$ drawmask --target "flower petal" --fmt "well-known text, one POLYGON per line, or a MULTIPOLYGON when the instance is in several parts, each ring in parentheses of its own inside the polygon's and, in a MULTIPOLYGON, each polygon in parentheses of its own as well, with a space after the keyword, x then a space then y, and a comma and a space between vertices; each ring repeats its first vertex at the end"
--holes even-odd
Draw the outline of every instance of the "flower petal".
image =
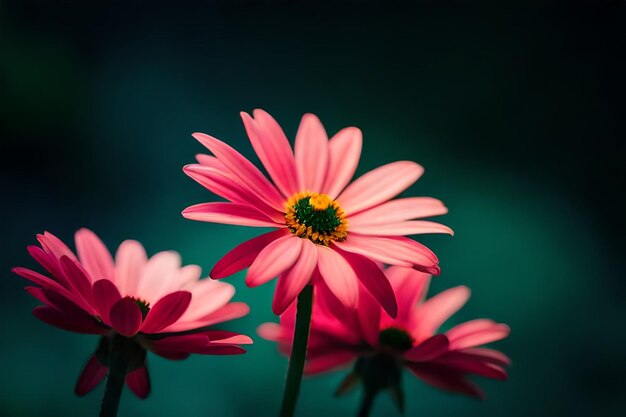
POLYGON ((235 203, 251 206, 277 222, 284 221, 284 213, 273 208, 266 203, 238 181, 222 171, 196 164, 184 166, 183 170, 186 174, 201 185, 217 195, 235 203))
POLYGON ((187 309, 192 299, 192 294, 188 291, 178 291, 169 294, 163 297, 152 306, 145 319, 141 328, 142 333, 157 333, 161 330, 174 323, 182 316, 187 309))
POLYGON ((193 353, 212 355, 237 355, 246 353, 246 350, 238 346, 230 345, 220 345, 218 344, 214 345, 208 344, 210 345, 199 350, 193 353))
POLYGON ((260 285, 279 275, 292 266, 297 260, 302 248, 302 239, 289 234, 288 236, 276 239, 265 247, 258 255, 248 270, 246 277, 246 284, 251 287, 260 285))
POLYGON ((449 344, 448 339, 445 335, 439 334, 427 339, 404 354, 404 359, 413 362, 422 362, 429 361, 442 355, 447 353, 449 344))
POLYGON ((400 236, 365 236, 354 233, 350 233, 346 240, 333 243, 343 250, 365 256, 379 262, 391 265, 411 267, 431 273, 438 273, 439 271, 437 258, 433 252, 425 246, 408 238, 400 236))
POLYGON ((364 235, 383 236, 400 236, 435 233, 448 234, 452 235, 455 233, 448 227, 439 223, 428 221, 414 220, 395 223, 381 224, 350 226, 350 231, 364 235))
POLYGON ((75 240, 78 256, 80 263, 88 273, 92 281, 103 279, 115 280, 114 263, 110 252, 95 233, 88 229, 82 228, 75 233, 75 240))
POLYGON ((358 213, 358 214, 348 217, 348 221, 351 227, 368 225, 396 223, 419 218, 435 216, 446 214, 448 211, 444 204, 439 200, 428 197, 414 197, 408 198, 395 199, 358 213))
POLYGON ((355 352, 350 350, 337 349, 324 355, 320 355, 311 360, 308 360, 305 366, 305 375, 314 375, 338 369, 346 366, 355 359, 356 359, 357 355, 355 352))
POLYGON ((396 318, 398 311, 398 307, 393 289, 384 273, 376 263, 366 257, 348 252, 339 250, 340 254, 346 259, 354 271, 360 281, 366 289, 392 318, 396 318))
POLYGON ((406 323, 406 328, 412 328, 417 324, 412 321, 414 310, 418 303, 422 302, 425 298, 430 281, 430 275, 415 270, 411 268, 393 266, 385 269, 385 274, 393 288, 398 304, 398 311, 397 322, 406 323))
POLYGON ((347 307, 352 308, 356 308, 358 301, 358 279, 354 271, 346 259, 334 250, 325 246, 317 245, 318 253, 318 265, 319 271, 324 281, 332 293, 347 307))
POLYGON ((93 354, 83 369, 75 385, 75 394, 79 396, 83 396, 91 391, 104 379, 107 374, 107 367, 101 364, 95 355, 93 354))
POLYGON ((276 315, 282 314, 285 310, 296 298, 304 288, 310 281, 313 272, 317 265, 317 252, 314 243, 307 239, 300 239, 302 243, 301 251, 298 258, 291 268, 288 269, 279 276, 273 299, 272 310, 276 315))
POLYGON ((249 267, 263 249, 277 238, 285 236, 289 234, 287 229, 283 228, 259 236, 249 240, 237 246, 220 259, 213 268, 210 273, 211 278, 216 279, 224 278, 249 267))
POLYGON ((229 284, 209 279, 197 281, 185 286, 184 288, 192 293, 192 299, 190 304, 185 312, 180 319, 180 321, 194 321, 212 312, 217 310, 227 304, 232 298, 235 293, 235 288, 229 284))
POLYGON ((129 388, 138 398, 143 399, 147 398, 151 390, 151 386, 149 374, 146 365, 142 365, 142 366, 130 372, 126 376, 125 381, 129 388))
POLYGON ((238 333, 220 330, 210 330, 202 333, 208 336, 211 344, 251 344, 253 343, 252 339, 248 336, 238 333))
POLYGON ((253 111, 254 119, 245 112, 241 112, 241 116, 248 136, 253 147, 256 153, 279 190, 287 197, 299 191, 299 186, 297 178, 297 172, 291 147, 282 129, 276 121, 267 112, 257 109, 253 111))
POLYGON ((138 242, 134 240, 126 240, 120 244, 115 257, 115 267, 116 285, 120 292, 125 295, 132 294, 136 294, 139 282, 143 269, 147 262, 147 256, 144 247, 138 242))
POLYGON ((93 304, 101 319, 106 323, 110 323, 109 314, 113 305, 121 299, 120 293, 115 285, 110 281, 106 279, 102 279, 95 282, 93 286, 93 304))
POLYGON ((277 223, 259 211, 249 206, 237 203, 219 202, 212 202, 210 203, 202 203, 188 207, 181 213, 185 218, 200 221, 227 224, 256 227, 279 227, 279 223, 277 223))
POLYGON ((88 309, 88 305, 81 299, 54 280, 39 273, 23 267, 16 267, 11 270, 18 275, 34 283, 39 285, 43 288, 58 292, 60 294, 71 300, 84 309, 88 309))
POLYGON ((393 163, 387 164, 368 172, 350 184, 337 198, 338 201, 348 216, 375 206, 388 200, 394 197, 405 190, 415 182, 422 174, 424 170, 421 166, 416 163, 409 161, 398 161, 393 163))
POLYGON ((146 264, 139 279, 136 292, 128 295, 134 296, 137 299, 141 299, 153 304, 163 296, 179 288, 181 284, 175 280, 180 277, 181 256, 176 251, 162 251, 151 257, 146 264))
POLYGON ((414 323, 417 323, 412 336, 418 341, 421 341, 432 336, 435 332, 444 322, 461 308, 466 303, 470 296, 470 291, 468 287, 462 286, 459 286, 446 290, 432 297, 416 308, 414 312, 414 323))
POLYGON ((356 170, 360 158, 362 145, 362 133, 357 127, 349 127, 341 130, 331 138, 328 145, 329 149, 329 159, 328 170, 322 191, 334 199, 343 190, 352 178, 356 170))
POLYGON ((239 318, 248 314, 250 310, 247 304, 240 302, 231 302, 219 309, 201 318, 194 321, 186 322, 180 321, 173 324, 162 330, 162 332, 172 332, 191 331, 195 330, 202 331, 206 327, 215 324, 239 318))
POLYGON ((139 330, 142 323, 142 313, 136 302, 129 297, 126 297, 121 299, 112 306, 109 316, 111 324, 115 331, 126 337, 133 337, 139 330))
POLYGON ((43 235, 37 235, 37 239, 40 243, 46 252, 54 255, 57 259, 66 256, 75 261, 77 259, 74 253, 68 248, 66 244, 53 234, 48 232, 44 232, 43 235))
MULTIPOLYGON (((85 300, 89 305, 91 302, 91 283, 87 273, 80 264, 66 256, 60 258, 60 264, 68 282, 77 294, 85 300)), ((94 309, 90 309, 90 311, 94 309)))
POLYGON ((437 363, 441 363, 448 367, 449 367, 464 373, 470 373, 489 378, 500 380, 507 380, 507 373, 501 366, 475 358, 459 355, 455 352, 451 352, 437 359, 437 363))
POLYGON ((284 198, 278 191, 263 175, 252 163, 231 147, 223 142, 208 135, 200 133, 195 133, 191 135, 206 147, 235 175, 246 184, 249 189, 265 202, 274 208, 280 211, 284 210, 284 198))
POLYGON ((500 340, 506 338, 510 333, 510 329, 508 325, 493 322, 489 320, 475 320, 477 321, 463 323, 448 331, 450 342, 450 349, 464 349, 478 346, 500 340), (477 322, 484 322, 484 327, 476 327, 471 331, 467 331, 467 326, 477 322))
POLYGON ((466 378, 461 372, 455 371, 426 362, 427 363, 407 363, 406 365, 415 376, 427 383, 437 388, 448 391, 464 394, 473 397, 481 399, 485 398, 483 391, 477 386, 466 378))
POLYGON ((327 173, 329 160, 329 153, 328 138, 325 130, 319 119, 314 114, 305 114, 302 119, 296 135, 295 144, 295 156, 299 179, 299 190, 322 190, 327 173))
POLYGON ((190 335, 172 336, 157 340, 152 341, 152 345, 158 350, 177 351, 182 351, 189 352, 207 346, 209 342, 209 337, 202 334, 188 334, 190 335))
POLYGON ((67 315, 55 308, 47 306, 38 306, 33 309, 33 315, 42 321, 48 324, 68 331, 87 334, 101 334, 106 332, 107 328, 100 326, 95 320, 85 320, 67 315))

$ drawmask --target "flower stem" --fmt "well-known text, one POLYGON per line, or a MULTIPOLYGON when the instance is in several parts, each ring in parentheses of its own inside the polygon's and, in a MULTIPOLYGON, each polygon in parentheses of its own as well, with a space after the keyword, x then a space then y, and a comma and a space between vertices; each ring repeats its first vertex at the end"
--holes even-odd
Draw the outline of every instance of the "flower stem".
POLYGON ((108 364, 108 374, 105 391, 102 401, 100 411, 100 417, 116 417, 128 367, 129 367, 130 357, 124 345, 124 342, 120 336, 114 336, 110 343, 109 359, 108 364))
POLYGON ((293 417, 295 409, 305 363, 307 347, 311 318, 313 298, 313 285, 307 285, 298 296, 297 305, 296 322, 294 334, 294 338, 289 365, 281 409, 280 413, 280 417, 293 417))
POLYGON ((373 402, 375 395, 366 392, 363 397, 359 411, 358 416, 359 417, 368 417, 370 413, 373 402))

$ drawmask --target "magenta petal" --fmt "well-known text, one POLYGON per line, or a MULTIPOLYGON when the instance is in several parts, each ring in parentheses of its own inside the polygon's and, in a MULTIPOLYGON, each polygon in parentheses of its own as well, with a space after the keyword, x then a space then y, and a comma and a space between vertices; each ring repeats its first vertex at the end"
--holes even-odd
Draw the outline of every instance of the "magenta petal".
POLYGON ((190 352, 207 346, 209 342, 209 337, 204 334, 188 334, 190 335, 172 336, 166 338, 153 341, 152 344, 156 350, 175 351, 181 351, 190 352))
POLYGON ((449 354, 437 359, 437 363, 442 363, 444 365, 465 373, 471 373, 485 377, 501 380, 507 380, 507 372, 500 366, 474 358, 457 355, 454 355, 455 351, 449 354))
POLYGON ((199 350, 194 352, 195 353, 211 355, 237 355, 246 353, 246 350, 238 346, 231 346, 227 345, 221 346, 218 344, 213 345, 209 344, 209 345, 199 350))
POLYGON ((79 318, 69 316, 55 308, 47 306, 39 306, 33 309, 33 314, 42 321, 48 324, 68 331, 87 334, 102 334, 108 330, 104 327, 100 326, 94 319, 90 321, 79 318))
POLYGON ((150 380, 148 371, 146 366, 144 365, 130 372, 126 376, 126 383, 131 391, 140 399, 145 399, 149 395, 151 388, 150 380))
POLYGON ((113 305, 121 299, 121 296, 116 286, 112 282, 107 279, 102 279, 95 282, 93 286, 93 300, 94 306, 98 312, 102 320, 107 323, 110 323, 109 313, 113 305))
POLYGON ((132 337, 138 332, 142 322, 142 313, 139 307, 135 301, 129 297, 125 297, 116 302, 112 307, 109 314, 110 321, 113 328, 119 333, 127 337, 132 337))
POLYGON ((145 320, 141 329, 142 333, 156 333, 177 321, 187 309, 191 301, 192 295, 189 291, 179 291, 169 294, 163 297, 152 306, 145 320))
POLYGON ((89 360, 85 366, 75 385, 75 395, 82 396, 93 390, 105 377, 107 373, 107 367, 101 364, 94 354, 89 360))
POLYGON ((216 263, 210 273, 211 278, 217 279, 229 276, 250 266, 260 252, 269 244, 278 238, 288 234, 287 229, 280 229, 259 236, 249 240, 237 246, 229 252, 216 263))
POLYGON ((407 367, 413 374, 425 382, 433 386, 443 390, 464 394, 475 398, 484 399, 484 393, 480 388, 466 378, 461 372, 455 371, 429 363, 408 363, 407 367))
POLYGON ((428 361, 445 354, 448 350, 449 343, 447 337, 441 333, 426 340, 419 345, 413 348, 404 354, 404 359, 414 362, 419 362, 428 361))
POLYGON ((91 282, 85 270, 76 262, 65 256, 60 259, 61 266, 69 283, 74 289, 87 303, 91 303, 92 299, 91 282))
POLYGON ((356 274, 358 278, 368 291, 378 302, 389 315, 393 318, 397 317, 398 307, 393 289, 383 271, 371 260, 365 257, 348 252, 339 250, 340 254, 346 259, 356 274))

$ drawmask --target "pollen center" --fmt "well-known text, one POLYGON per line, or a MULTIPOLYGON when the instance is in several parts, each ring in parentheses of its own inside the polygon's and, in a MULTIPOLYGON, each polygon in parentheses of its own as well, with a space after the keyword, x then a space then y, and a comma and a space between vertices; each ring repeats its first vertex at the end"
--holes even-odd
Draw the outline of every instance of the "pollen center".
POLYGON ((145 319, 147 315, 150 310, 150 303, 144 300, 133 297, 132 299, 137 305, 139 307, 143 317, 145 319))
POLYGON ((343 211, 338 203, 325 194, 310 192, 301 192, 293 195, 286 203, 286 224, 292 233, 302 238, 307 238, 318 244, 328 245, 332 241, 342 241, 347 237, 348 231, 347 232, 348 225, 343 211))
POLYGON ((412 347, 414 339, 404 330, 400 328, 396 327, 389 327, 379 332, 379 344, 386 347, 391 348, 398 351, 406 351, 412 347))

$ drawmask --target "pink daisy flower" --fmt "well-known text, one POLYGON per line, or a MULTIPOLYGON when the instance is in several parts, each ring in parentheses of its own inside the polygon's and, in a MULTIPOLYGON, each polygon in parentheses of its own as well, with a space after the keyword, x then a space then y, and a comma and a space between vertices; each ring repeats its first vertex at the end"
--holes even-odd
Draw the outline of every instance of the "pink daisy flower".
POLYGON ((400 161, 385 165, 369 172, 349 184, 359 161, 362 142, 361 131, 353 126, 343 129, 329 139, 318 117, 311 114, 304 115, 296 136, 294 153, 280 125, 264 110, 254 110, 253 117, 245 113, 240 113, 251 144, 270 177, 271 182, 248 160, 226 143, 202 133, 192 135, 215 155, 197 155, 198 164, 184 166, 184 172, 206 188, 228 201, 198 204, 183 210, 183 216, 193 220, 246 226, 278 228, 241 244, 225 255, 215 266, 209 275, 213 278, 222 278, 247 268, 246 283, 253 288, 278 276, 278 282, 273 302, 273 313, 280 314, 289 306, 307 284, 322 281, 344 305, 354 307, 358 304, 359 282, 363 283, 368 292, 394 317, 397 308, 391 287, 374 261, 408 267, 434 274, 439 274, 438 259, 431 250, 404 236, 426 233, 452 233, 451 229, 438 223, 416 219, 444 214, 448 211, 441 201, 426 197, 392 199, 412 185, 423 174, 423 168, 414 162, 400 161))
MULTIPOLYGON (((383 310, 362 287, 358 308, 351 312, 325 295, 323 288, 317 288, 307 354, 305 373, 311 375, 334 370, 355 362, 354 370, 339 388, 338 393, 342 393, 360 381, 371 398, 381 389, 389 389, 401 407, 403 395, 399 385, 401 369, 405 368, 421 380, 440 389, 482 398, 484 394, 467 376, 471 374, 502 380, 508 378, 504 368, 511 362, 503 353, 482 345, 506 338, 510 332, 509 326, 486 319, 479 319, 460 324, 443 333, 438 333, 439 327, 465 304, 471 293, 466 286, 452 288, 425 300, 430 275, 405 267, 390 267, 384 271, 392 285, 398 301, 398 313, 395 319, 383 310)), ((260 326, 258 332, 264 338, 278 342, 280 351, 289 355, 293 337, 295 309, 290 307, 280 318, 280 324, 266 323, 260 326)))
POLYGON ((231 285, 209 279, 199 280, 201 271, 197 265, 181 266, 180 256, 173 251, 160 252, 148 259, 142 244, 133 240, 124 241, 119 247, 114 259, 99 238, 91 230, 81 229, 75 235, 77 254, 73 252, 58 238, 47 232, 36 237, 41 246, 28 246, 29 253, 48 273, 43 274, 21 267, 13 268, 14 272, 37 285, 27 287, 25 291, 44 304, 32 310, 35 316, 46 323, 72 332, 101 335, 99 347, 86 365, 76 384, 75 393, 82 396, 92 390, 106 375, 111 358, 117 349, 130 356, 125 371, 125 382, 133 393, 143 399, 150 393, 150 383, 146 361, 146 350, 169 359, 184 359, 192 353, 224 355, 240 354, 246 351, 237 345, 253 343, 248 336, 214 329, 209 326, 246 315, 249 310, 247 304, 230 302, 235 290, 231 285))

